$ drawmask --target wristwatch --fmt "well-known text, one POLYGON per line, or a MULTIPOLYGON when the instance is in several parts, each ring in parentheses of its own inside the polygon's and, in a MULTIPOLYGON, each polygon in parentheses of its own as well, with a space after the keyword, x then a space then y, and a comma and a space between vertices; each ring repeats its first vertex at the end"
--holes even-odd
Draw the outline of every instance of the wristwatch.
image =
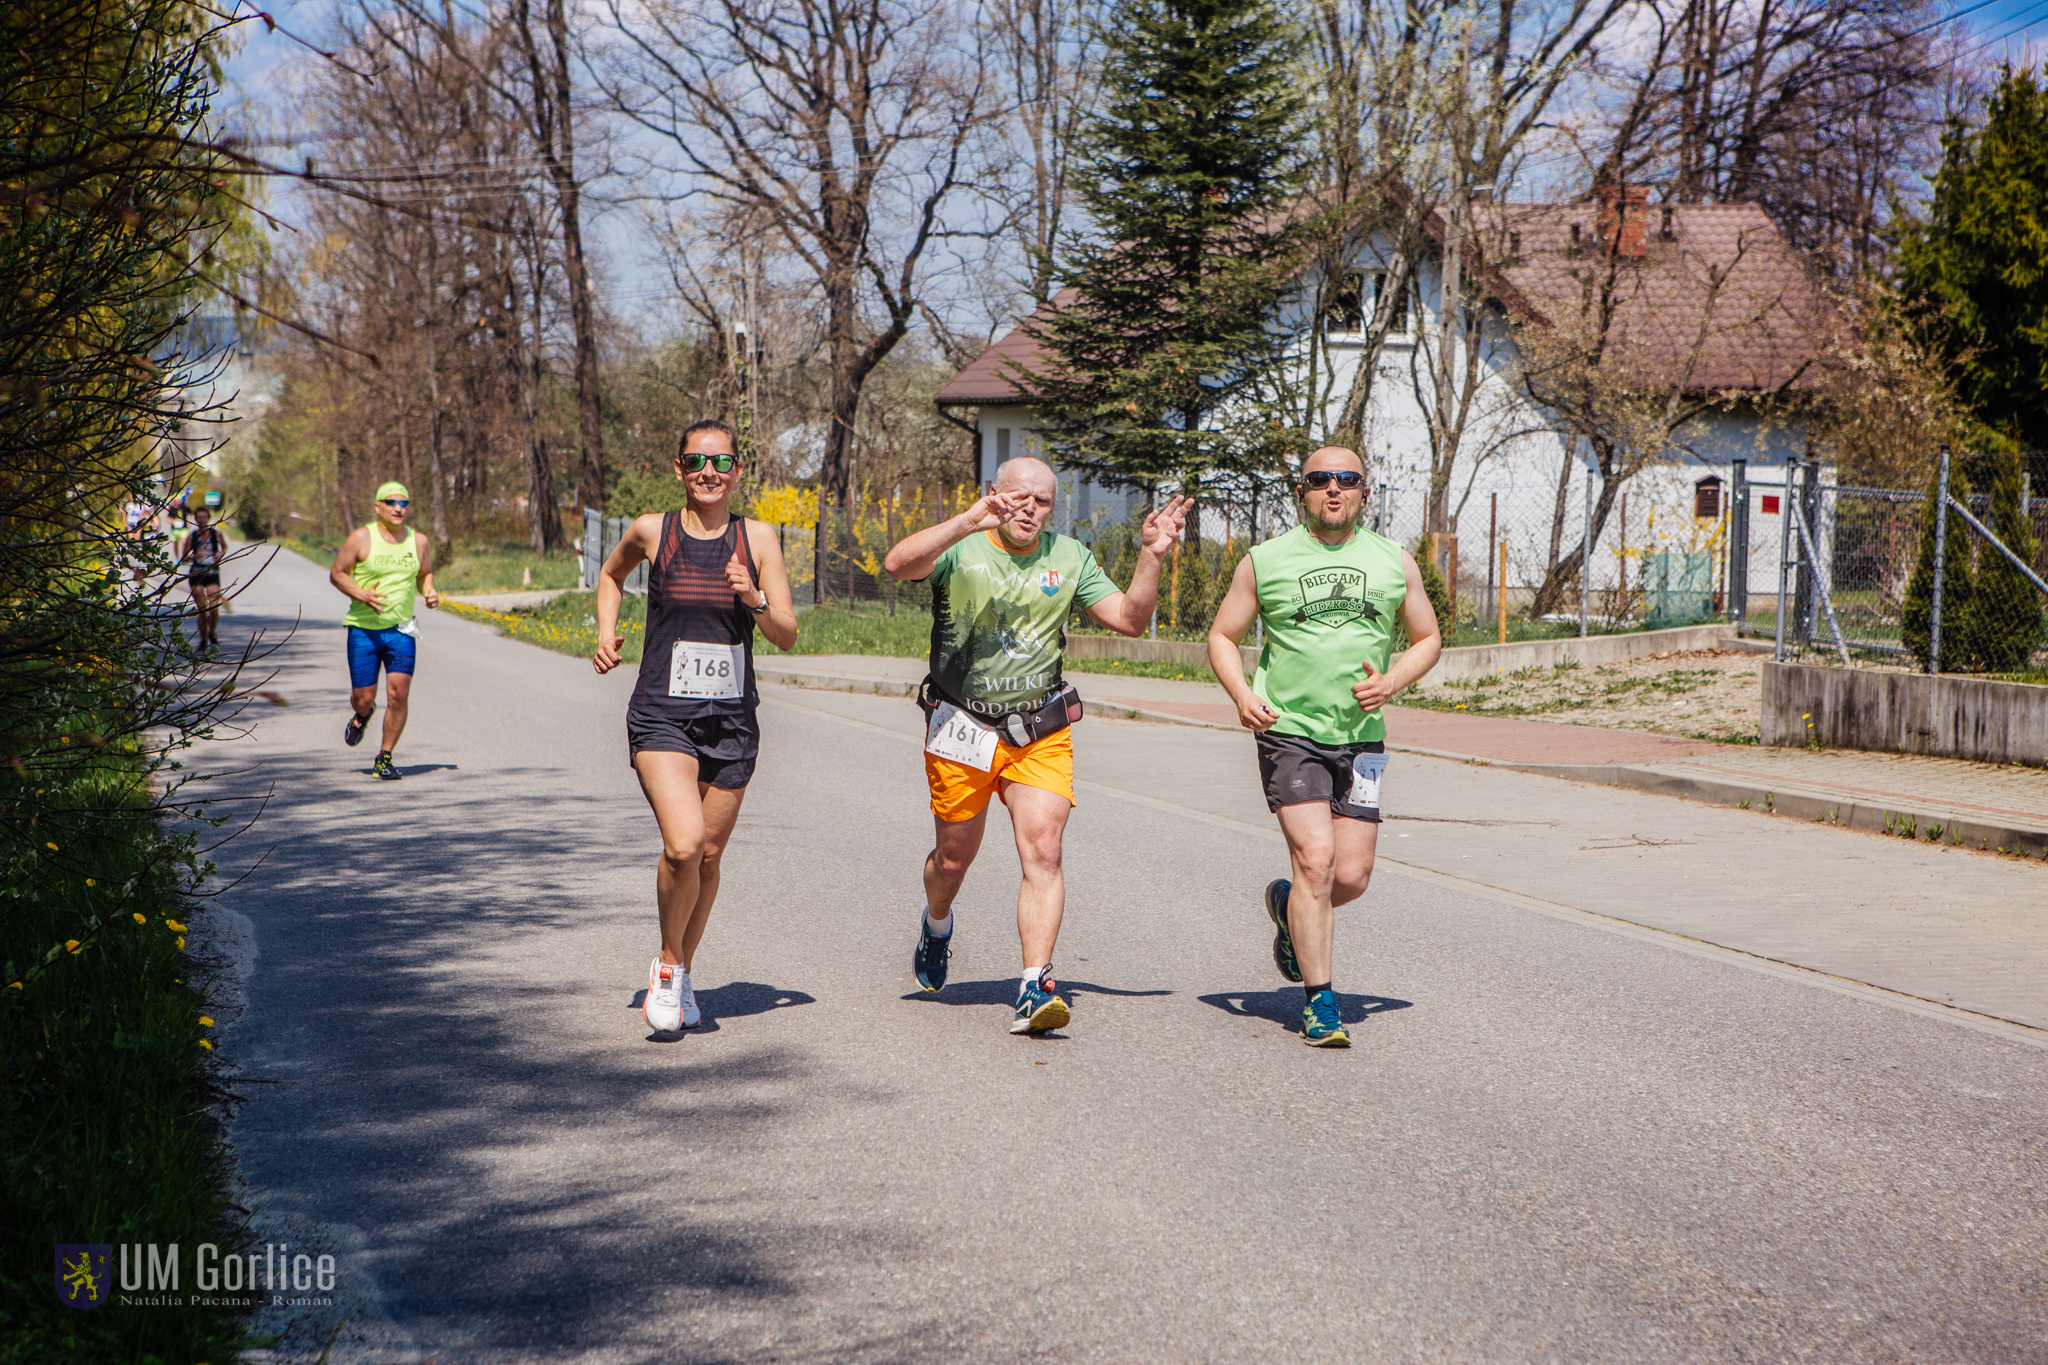
POLYGON ((760 593, 760 599, 758 604, 750 604, 749 609, 752 613, 757 615, 765 613, 768 609, 769 603, 765 590, 757 589, 760 593))

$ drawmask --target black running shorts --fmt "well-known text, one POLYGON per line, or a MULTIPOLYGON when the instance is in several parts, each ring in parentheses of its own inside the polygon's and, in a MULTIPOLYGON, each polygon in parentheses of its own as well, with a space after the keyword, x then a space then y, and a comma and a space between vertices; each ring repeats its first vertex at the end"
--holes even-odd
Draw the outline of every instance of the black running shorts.
POLYGON ((1270 811, 1278 811, 1282 806, 1326 802, 1335 815, 1376 823, 1382 821, 1378 790, 1378 774, 1358 762, 1365 755, 1383 756, 1375 767, 1384 768, 1385 744, 1381 741, 1329 746, 1298 736, 1267 731, 1255 736, 1263 786, 1270 811), (1353 796, 1365 797, 1365 801, 1353 802, 1353 796))
POLYGON ((699 760, 699 781, 724 790, 744 789, 751 781, 759 751, 760 735, 756 714, 710 714, 687 719, 670 718, 656 709, 635 704, 627 712, 629 759, 644 751, 690 754, 699 760))

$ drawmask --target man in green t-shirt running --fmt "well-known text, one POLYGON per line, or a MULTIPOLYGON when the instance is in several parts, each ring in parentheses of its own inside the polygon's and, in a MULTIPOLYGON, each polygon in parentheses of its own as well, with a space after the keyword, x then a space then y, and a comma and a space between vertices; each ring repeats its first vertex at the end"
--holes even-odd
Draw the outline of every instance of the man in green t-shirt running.
POLYGON ((1294 876, 1268 884, 1264 910, 1275 926, 1274 959, 1285 978, 1305 985, 1304 1042, 1314 1046, 1349 1046, 1331 983, 1335 907, 1362 896, 1371 874, 1380 819, 1379 785, 1386 765, 1384 704, 1435 666, 1442 649, 1440 630, 1413 558, 1396 543, 1362 527, 1366 471, 1359 454, 1334 445, 1317 450, 1304 464, 1299 489, 1303 519, 1294 529, 1254 547, 1239 563, 1207 639, 1211 667, 1238 709, 1241 724, 1254 731, 1265 795, 1287 841, 1294 876), (1264 646, 1256 675, 1248 684, 1238 643, 1256 618, 1264 623, 1264 646), (1391 662, 1392 624, 1398 617, 1412 643, 1397 664, 1391 662))
POLYGON ((351 679, 351 718, 344 728, 344 742, 352 747, 359 743, 374 712, 379 668, 384 673, 387 707, 380 750, 370 771, 384 781, 401 778, 392 755, 406 724, 416 656, 417 627, 413 620, 415 597, 436 609, 440 598, 434 586, 431 546, 427 537, 406 527, 411 500, 404 484, 389 480, 376 489, 375 521, 352 532, 342 543, 330 572, 330 583, 352 601, 346 616, 346 650, 351 679))
POLYGON ((1064 624, 1074 604, 1107 628, 1132 637, 1146 630, 1156 600, 1162 561, 1182 531, 1190 500, 1177 498, 1145 517, 1137 567, 1129 591, 1118 591, 1084 544, 1046 529, 1058 491, 1057 477, 1046 463, 1026 456, 1003 463, 988 493, 957 517, 907 536, 890 550, 884 566, 897 580, 930 580, 934 616, 929 675, 921 699, 928 711, 925 763, 936 826, 935 847, 923 866, 925 905, 912 969, 921 987, 934 993, 945 985, 953 931, 952 904, 982 841, 990 796, 1000 796, 1010 814, 1022 871, 1017 916, 1024 968, 1010 1032, 1037 1035, 1067 1025, 1071 1016, 1049 968, 1064 909, 1062 838, 1074 796, 1071 721, 1080 717, 1080 702, 1063 681, 1064 624))

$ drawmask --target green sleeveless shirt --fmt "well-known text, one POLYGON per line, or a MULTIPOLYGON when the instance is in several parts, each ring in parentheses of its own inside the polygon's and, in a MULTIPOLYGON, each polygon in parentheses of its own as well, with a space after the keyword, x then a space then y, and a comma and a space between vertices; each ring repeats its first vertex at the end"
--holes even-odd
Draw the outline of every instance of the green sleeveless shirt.
POLYGON ((1391 662, 1393 622, 1406 594, 1402 548, 1395 542, 1361 527, 1344 545, 1327 546, 1301 525, 1251 549, 1265 644, 1251 688, 1280 717, 1273 730, 1326 744, 1341 745, 1384 740, 1387 729, 1381 711, 1362 712, 1349 688, 1364 677, 1363 659, 1383 673, 1391 662))
POLYGON ((351 576, 360 587, 377 592, 387 604, 381 612, 360 601, 353 601, 344 618, 345 624, 368 630, 393 628, 412 618, 420 565, 417 547, 418 531, 408 531, 405 539, 396 545, 388 542, 377 523, 368 527, 371 550, 354 568, 351 576))

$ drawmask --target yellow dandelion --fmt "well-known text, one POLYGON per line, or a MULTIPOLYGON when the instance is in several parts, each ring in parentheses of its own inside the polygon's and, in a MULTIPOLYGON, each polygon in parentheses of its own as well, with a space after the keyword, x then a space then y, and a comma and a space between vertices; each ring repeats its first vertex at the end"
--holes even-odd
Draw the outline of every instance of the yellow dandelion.
POLYGON ((135 913, 131 916, 137 924, 147 924, 146 916, 140 913, 135 913))
POLYGON ((185 948, 185 939, 181 934, 176 941, 177 945, 181 950, 185 948))
POLYGON ((198 1020, 202 1026, 209 1027, 215 1026, 215 1020, 209 1016, 201 1015, 198 1020))
POLYGON ((92 878, 87 878, 85 884, 90 888, 96 886, 96 880, 92 878))
POLYGON ((46 846, 50 851, 55 852, 59 851, 59 846, 54 842, 46 842, 46 846))
POLYGON ((20 990, 24 990, 24 983, 18 980, 13 982, 9 983, 9 988, 20 990))
POLYGON ((213 1045, 210 1041, 202 1039, 200 1042, 200 1046, 208 1050, 213 1050, 213 1045))
POLYGON ((167 926, 176 932, 183 933, 186 931, 186 926, 176 920, 167 918, 165 922, 167 926))
POLYGON ((74 939, 66 940, 66 948, 70 953, 75 954, 81 951, 81 941, 74 939))

